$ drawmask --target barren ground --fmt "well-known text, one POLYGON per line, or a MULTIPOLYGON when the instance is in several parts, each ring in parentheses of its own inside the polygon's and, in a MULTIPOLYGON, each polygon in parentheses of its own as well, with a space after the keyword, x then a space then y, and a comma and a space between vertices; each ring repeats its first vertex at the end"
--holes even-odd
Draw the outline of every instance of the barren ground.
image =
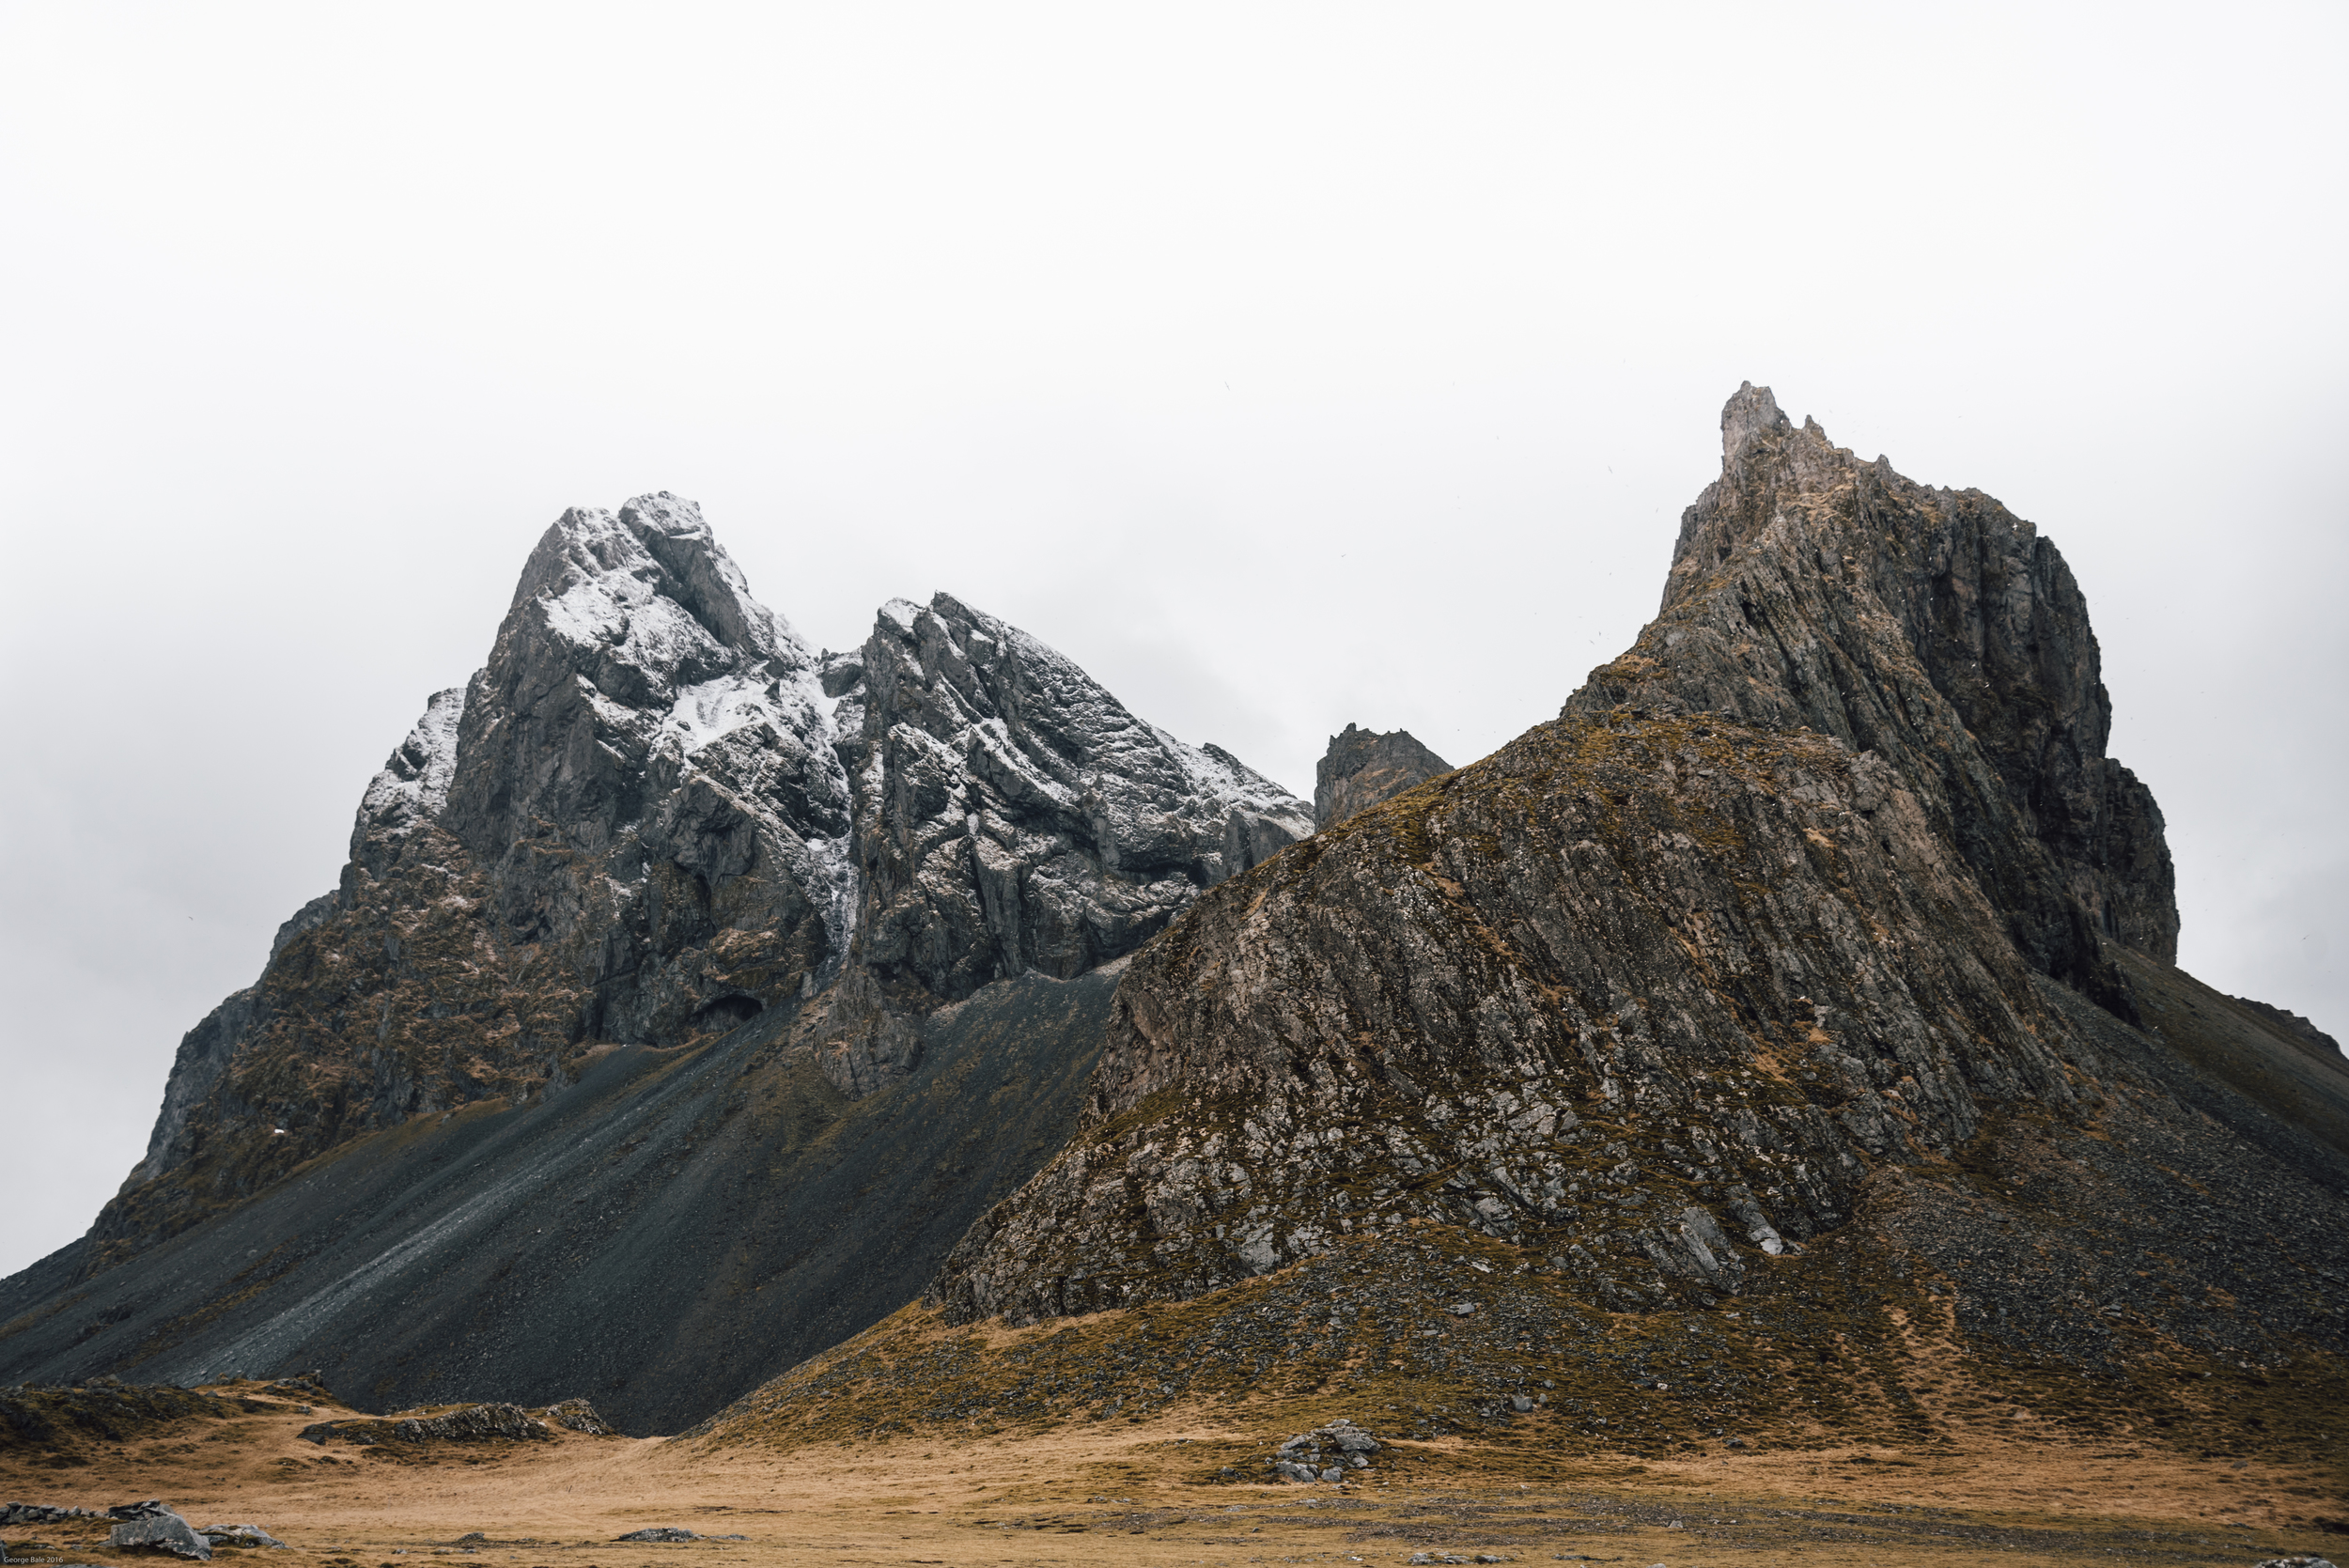
MULTIPOLYGON (((1216 1483, 1223 1465, 1256 1473, 1268 1434, 1210 1408, 955 1442, 915 1436, 760 1452, 689 1439, 592 1437, 566 1432, 551 1442, 446 1444, 407 1452, 301 1442, 300 1428, 339 1410, 271 1405, 228 1421, 192 1419, 128 1441, 52 1453, 0 1449, 0 1498, 93 1507, 160 1497, 200 1524, 256 1522, 288 1543, 268 1568, 404 1568, 400 1557, 470 1556, 509 1568, 758 1568, 817 1557, 848 1563, 1004 1564, 1399 1563, 1415 1551, 1693 1568, 1790 1562, 1807 1565, 2239 1563, 2295 1551, 2334 1554, 2349 1538, 2295 1520, 2341 1513, 2339 1470, 2195 1458, 2150 1446, 1955 1436, 1906 1451, 1875 1447, 1708 1454, 1685 1460, 1558 1456, 1530 1480, 1519 1456, 1486 1452, 1457 1438, 1392 1447, 1347 1486, 1216 1483), (656 1524, 743 1538, 669 1545, 615 1545, 614 1535, 656 1524)), ((10 1560, 110 1563, 101 1524, 8 1528, 10 1560)))

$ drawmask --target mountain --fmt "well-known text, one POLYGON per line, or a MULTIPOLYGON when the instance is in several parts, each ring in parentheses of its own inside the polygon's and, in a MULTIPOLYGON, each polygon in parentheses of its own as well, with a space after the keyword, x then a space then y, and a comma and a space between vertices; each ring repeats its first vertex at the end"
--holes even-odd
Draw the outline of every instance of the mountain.
POLYGON ((959 1242, 928 1296, 944 1323, 1015 1322, 1221 1296, 1289 1268, 1414 1267, 1425 1225, 1507 1244, 1558 1300, 1636 1316, 1799 1297, 1852 1333, 1890 1334, 1890 1281, 1931 1278, 1965 1344, 2092 1365, 2180 1350, 2266 1365, 2344 1349, 2349 1222, 2349 1066, 2176 970, 2172 869, 2151 793, 2105 751, 2110 711, 2083 598, 2055 547, 1987 495, 1925 488, 1843 450, 1749 385, 1724 410, 1722 474, 1684 516, 1659 616, 1544 723, 1489 757, 1345 819, 1203 898, 1132 961, 1071 1144, 959 1242))
POLYGON ((692 504, 664 493, 559 518, 529 555, 487 663, 463 689, 440 692, 363 795, 340 882, 285 923, 257 985, 226 1000, 182 1041, 146 1156, 86 1238, 0 1285, 0 1377, 54 1377, 103 1370, 182 1379, 278 1357, 409 1403, 473 1387, 594 1389, 622 1421, 680 1421, 900 1304, 975 1213, 1026 1176, 1064 1140, 1119 963, 1207 888, 1312 831, 1306 806, 1216 747, 1191 748, 1143 722, 1049 646, 949 597, 885 606, 860 651, 819 655, 757 600, 692 504), (606 1387, 624 1366, 661 1369, 633 1394, 606 1387))
POLYGON ((692 1429, 719 1445, 1136 1416, 1188 1399, 1315 1428, 1350 1410, 1418 1437, 1470 1429, 1530 1452, 1893 1439, 2043 1420, 2046 1430, 2320 1460, 2349 1387, 2349 1061, 2307 1019, 2210 989, 2177 969, 2174 875, 2152 793, 2107 752, 2110 711, 2085 598, 2052 543, 1987 495, 1925 487, 1843 449, 1749 385, 1723 411, 1721 474, 1683 516, 1658 616, 1540 726, 1456 770, 1400 735, 1334 737, 1313 815, 1225 753, 1166 737, 1040 643, 949 597, 885 605, 861 649, 815 654, 754 600, 689 504, 663 495, 558 520, 533 555, 487 666, 461 693, 443 692, 366 795, 341 885, 288 922, 257 986, 227 1001, 183 1045, 148 1157, 88 1237, 0 1284, 0 1378, 194 1377, 319 1367, 341 1395, 382 1405, 586 1395, 629 1431, 692 1429))
POLYGON ((1325 828, 1414 787, 1428 779, 1451 770, 1451 767, 1404 730, 1382 734, 1361 730, 1350 722, 1343 733, 1332 737, 1316 769, 1315 815, 1316 828, 1325 828))

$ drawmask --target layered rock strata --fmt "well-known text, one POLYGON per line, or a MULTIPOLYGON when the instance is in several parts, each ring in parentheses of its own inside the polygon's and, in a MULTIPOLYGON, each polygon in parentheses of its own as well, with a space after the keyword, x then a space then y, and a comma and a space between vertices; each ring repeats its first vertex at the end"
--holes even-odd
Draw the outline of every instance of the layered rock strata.
POLYGON ((1451 767, 1405 730, 1382 733, 1361 730, 1349 723, 1342 734, 1332 737, 1316 768, 1315 816, 1316 828, 1331 826, 1361 810, 1395 797, 1438 775, 1451 770, 1451 767))
POLYGON ((2142 1095, 2188 1122, 2217 1117, 2235 1141, 2196 1146, 2214 1181, 2230 1159, 2264 1171, 2268 1203, 2314 1215, 2341 1210, 2349 1167, 2331 1133, 2349 1084, 2298 1076, 2270 1115, 2257 1086, 2283 1082, 2265 1043, 2217 1046, 2251 1101, 2192 1070, 2165 1079, 2170 1048, 2133 1028, 2155 975, 2169 975, 2177 924, 2158 814, 2142 786, 2103 753, 2108 711, 2082 599, 2053 546, 1978 492, 1929 490, 1797 429, 1750 386, 1725 411, 1723 476, 1685 518, 1663 614, 1546 723, 1483 761, 1341 822, 1203 900, 1133 963, 1071 1146, 962 1240, 931 1290, 950 1319, 1033 1318, 1204 1293, 1419 1219, 1517 1241, 1613 1311, 1712 1301, 1847 1223, 1875 1184, 1906 1168, 1951 1169, 2026 1118, 2143 1130, 2142 1095))

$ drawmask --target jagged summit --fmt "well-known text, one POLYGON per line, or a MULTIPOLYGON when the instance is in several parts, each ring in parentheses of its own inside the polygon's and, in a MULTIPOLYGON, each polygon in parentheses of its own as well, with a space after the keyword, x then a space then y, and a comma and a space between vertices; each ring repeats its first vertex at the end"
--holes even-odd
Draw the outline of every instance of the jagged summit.
POLYGON ((1921 791, 1928 812, 1964 856, 2030 963, 2126 1014, 2128 1005, 2099 944, 2112 939, 2174 964, 2178 925, 2172 870, 2159 811, 2147 788, 2106 752, 2111 714, 2085 599, 2059 551, 2032 525, 1981 491, 1929 489, 1833 444, 1813 421, 1795 427, 1766 389, 1745 385, 1723 411, 1723 473, 1683 515, 1660 612, 1628 652, 1593 674, 1566 710, 1593 714, 1621 705, 1660 711, 1706 712, 1775 727, 1806 726, 1882 759, 1921 791))
POLYGON ((1027 633, 941 592, 926 607, 897 599, 883 607, 860 654, 833 657, 824 679, 838 698, 843 751, 857 786, 856 860, 862 897, 848 975, 809 1029, 835 1082, 863 1093, 907 1070, 919 1054, 921 1016, 988 983, 1032 970, 1065 980, 1137 949, 1205 889, 1253 865, 1313 831, 1306 806, 1217 746, 1190 747, 1134 715, 1074 663, 1027 633))
POLYGON ((1342 733, 1332 737, 1316 768, 1315 812, 1316 828, 1327 828, 1363 809, 1391 799, 1452 768, 1404 729, 1381 734, 1361 729, 1349 722, 1342 733))

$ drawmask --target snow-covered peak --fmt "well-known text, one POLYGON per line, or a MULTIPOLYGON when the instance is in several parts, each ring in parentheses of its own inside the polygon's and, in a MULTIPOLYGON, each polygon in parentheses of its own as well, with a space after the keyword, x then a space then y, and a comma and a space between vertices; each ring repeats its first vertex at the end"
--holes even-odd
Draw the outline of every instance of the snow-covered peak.
POLYGON ((746 579, 705 522, 696 503, 661 491, 633 499, 621 509, 620 520, 675 579, 661 586, 722 643, 795 666, 813 662, 809 648, 788 623, 752 597, 746 579))
POLYGON ((1167 839, 1164 818, 1175 815, 1219 832, 1232 809, 1282 821, 1293 837, 1311 832, 1310 807, 1219 748, 1189 745, 1136 715, 1071 660, 1026 631, 941 591, 924 609, 894 600, 876 621, 875 643, 894 643, 902 660, 922 670, 924 726, 937 738, 958 746, 1007 793, 1081 804, 1115 861, 1142 855, 1167 839))
POLYGON ((543 536, 518 582, 514 607, 535 606, 545 631, 597 667, 583 672, 608 695, 634 706, 668 707, 680 689, 701 685, 724 675, 798 674, 815 663, 807 646, 788 624, 753 598, 742 574, 712 535, 695 504, 664 491, 635 498, 615 515, 599 508, 568 509, 543 536))
POLYGON ((446 804, 455 767, 459 728, 466 699, 463 688, 451 688, 430 695, 425 712, 367 786, 358 812, 354 838, 373 831, 403 835, 419 821, 437 816, 446 804))

